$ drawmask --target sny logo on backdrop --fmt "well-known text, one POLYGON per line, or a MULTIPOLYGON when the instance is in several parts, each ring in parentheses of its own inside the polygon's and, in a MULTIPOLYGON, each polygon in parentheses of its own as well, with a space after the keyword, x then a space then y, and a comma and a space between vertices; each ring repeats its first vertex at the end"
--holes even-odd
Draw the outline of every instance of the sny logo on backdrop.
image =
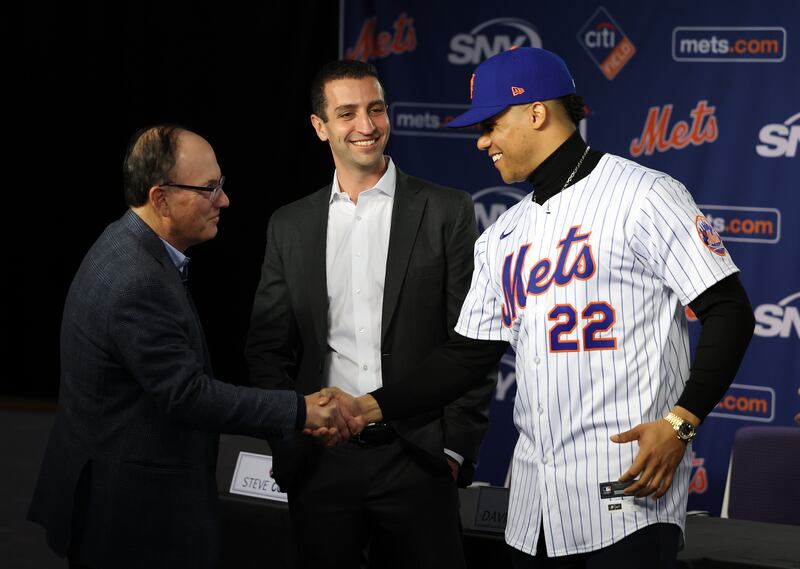
POLYGON ((608 80, 612 80, 630 60, 636 52, 636 48, 620 27, 613 19, 604 7, 599 7, 577 34, 578 42, 582 45, 596 65, 608 80))
POLYGON ((756 145, 756 151, 760 156, 768 158, 783 157, 792 158, 796 156, 798 144, 800 140, 800 124, 794 124, 800 117, 800 112, 788 118, 788 119, 781 124, 768 124, 762 127, 759 132, 759 140, 762 144, 756 145))
POLYGON ((781 27, 677 27, 673 29, 672 44, 672 56, 675 61, 684 62, 748 62, 752 63, 781 62, 786 58, 786 29, 781 27))
POLYGON ((732 241, 774 244, 780 242, 781 228, 781 212, 775 208, 750 207, 723 205, 698 205, 699 209, 703 212, 707 221, 725 242, 732 241))
POLYGON ((516 368, 515 357, 508 354, 504 354, 499 365, 495 390, 495 400, 504 402, 509 395, 513 396, 516 391, 509 393, 511 387, 516 386, 516 368))
POLYGON ((777 304, 767 303, 759 305, 754 312, 756 323, 754 334, 760 337, 800 338, 800 311, 794 303, 800 298, 800 292, 796 292, 780 300, 777 304))
POLYGON ((486 59, 509 49, 513 46, 520 47, 542 47, 542 41, 534 26, 530 22, 517 18, 505 17, 490 20, 482 23, 473 28, 469 33, 461 33, 452 37, 450 43, 450 52, 447 57, 450 63, 456 65, 476 65, 486 59))
POLYGON ((363 61, 386 57, 392 54, 400 54, 413 51, 417 48, 416 32, 413 18, 409 18, 406 13, 401 13, 392 25, 393 32, 385 31, 377 32, 377 17, 368 18, 364 22, 355 45, 346 51, 345 58, 363 61))
POLYGON ((479 233, 483 232, 511 207, 515 205, 526 196, 526 193, 516 187, 508 186, 499 186, 482 189, 472 194, 479 233))
POLYGON ((632 156, 637 157, 643 154, 652 155, 655 151, 664 152, 671 149, 682 149, 691 144, 697 146, 709 142, 715 142, 718 136, 718 125, 714 106, 708 106, 708 100, 700 100, 689 114, 692 118, 691 127, 687 121, 682 120, 677 122, 669 130, 669 124, 673 109, 673 104, 666 104, 661 107, 655 106, 649 109, 644 128, 639 138, 633 139, 628 150, 632 156))
POLYGON ((709 415, 714 417, 759 422, 770 422, 774 420, 775 404, 775 391, 769 387, 733 383, 729 388, 727 392, 709 415))
MULTIPOLYGON (((754 315, 756 322, 754 330, 754 335, 767 338, 778 337, 786 339, 792 337, 800 338, 800 311, 797 306, 791 304, 800 298, 800 292, 796 292, 783 299, 776 304, 770 303, 764 303, 755 308, 754 315)), ((697 321, 697 317, 690 308, 686 307, 685 312, 687 320, 693 322, 697 321)))

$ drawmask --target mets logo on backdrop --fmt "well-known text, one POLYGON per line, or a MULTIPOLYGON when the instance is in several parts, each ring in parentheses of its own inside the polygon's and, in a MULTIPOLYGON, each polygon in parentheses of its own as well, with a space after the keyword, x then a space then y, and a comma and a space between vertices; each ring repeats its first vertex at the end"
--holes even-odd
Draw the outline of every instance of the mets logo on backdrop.
POLYGON ((705 217, 699 214, 695 219, 695 225, 699 236, 708 249, 717 255, 722 256, 726 256, 726 251, 721 238, 718 233, 705 217))
POLYGON ((403 11, 392 24, 392 31, 384 30, 379 31, 377 17, 373 16, 364 21, 355 44, 346 50, 345 59, 359 60, 364 62, 374 59, 386 58, 390 55, 398 55, 416 50, 417 44, 417 38, 413 20, 403 11))
POLYGON ((586 50, 590 57, 608 80, 613 80, 616 76, 635 54, 636 48, 620 27, 605 8, 600 6, 584 25, 578 33, 577 38, 579 42, 586 50))
POLYGON ((673 104, 650 107, 644 127, 639 138, 633 139, 629 147, 629 151, 632 156, 637 157, 643 154, 652 155, 655 151, 665 152, 671 149, 685 149, 689 144, 697 146, 716 141, 718 137, 718 124, 714 106, 709 105, 707 100, 700 100, 690 112, 691 122, 684 120, 677 121, 670 127, 670 121, 672 120, 673 104))

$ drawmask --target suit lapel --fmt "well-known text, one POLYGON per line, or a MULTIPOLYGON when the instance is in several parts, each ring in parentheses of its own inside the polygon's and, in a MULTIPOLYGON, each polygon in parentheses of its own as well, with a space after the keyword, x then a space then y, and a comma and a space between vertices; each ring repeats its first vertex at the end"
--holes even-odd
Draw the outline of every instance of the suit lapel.
POLYGON ((206 339, 204 334, 200 317, 190 291, 181 280, 179 274, 163 243, 156 233, 137 215, 129 209, 123 217, 126 227, 135 234, 138 241, 148 253, 152 255, 163 268, 165 277, 173 286, 182 288, 185 292, 191 316, 194 322, 195 330, 190 332, 192 339, 193 346, 203 358, 203 366, 206 373, 213 376, 213 372, 206 339))
POLYGON ((328 215, 331 186, 329 185, 309 197, 311 204, 309 212, 309 217, 301 222, 308 224, 299 233, 304 240, 301 250, 305 252, 304 258, 297 259, 296 262, 301 264, 300 270, 304 276, 307 287, 308 300, 312 315, 317 340, 323 357, 327 350, 327 341, 328 325, 327 320, 329 304, 327 290, 326 251, 328 215))
POLYGON ((381 343, 383 343, 394 313, 406 274, 411 254, 417 235, 427 199, 419 194, 419 189, 415 183, 398 169, 390 233, 384 289, 382 317, 381 343))
POLYGON ((149 254, 151 254, 158 263, 163 266, 174 266, 169 256, 163 243, 156 233, 135 213, 132 210, 128 209, 122 218, 123 225, 135 235, 137 240, 149 254))

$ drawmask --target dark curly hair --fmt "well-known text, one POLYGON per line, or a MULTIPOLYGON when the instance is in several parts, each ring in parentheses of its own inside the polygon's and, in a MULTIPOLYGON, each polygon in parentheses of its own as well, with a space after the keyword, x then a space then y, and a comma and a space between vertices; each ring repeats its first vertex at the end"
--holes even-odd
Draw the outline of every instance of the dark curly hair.
POLYGON ((574 123, 576 126, 586 115, 586 107, 583 99, 580 95, 574 94, 571 94, 555 99, 560 102, 567 115, 574 123))
MULTIPOLYGON (((338 60, 326 64, 321 68, 312 81, 310 94, 311 100, 312 112, 326 122, 328 118, 325 111, 326 103, 324 88, 327 83, 339 79, 361 79, 367 77, 373 77, 380 82, 376 68, 371 64, 355 60, 338 60)), ((384 100, 386 100, 386 93, 384 87, 380 84, 384 100)))

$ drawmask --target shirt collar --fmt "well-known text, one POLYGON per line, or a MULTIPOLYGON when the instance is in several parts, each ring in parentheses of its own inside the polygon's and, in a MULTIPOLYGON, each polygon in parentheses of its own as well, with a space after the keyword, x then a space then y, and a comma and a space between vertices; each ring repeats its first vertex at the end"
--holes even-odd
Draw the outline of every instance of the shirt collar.
POLYGON ((175 266, 178 270, 182 270, 184 266, 189 263, 190 258, 185 255, 165 240, 161 239, 171 259, 175 266))
MULTIPOLYGON (((387 167, 386 171, 373 188, 368 190, 377 189, 388 196, 393 198, 395 193, 396 177, 396 168, 390 156, 386 156, 387 160, 387 167)), ((338 179, 335 170, 334 174, 329 203, 331 203, 341 191, 339 186, 338 179)))
POLYGON ((561 192, 574 170, 574 176, 569 184, 573 185, 589 175, 604 153, 593 149, 586 152, 588 146, 583 140, 577 128, 574 133, 568 138, 533 171, 526 180, 532 184, 534 192, 532 198, 536 203, 541 204, 561 192))

